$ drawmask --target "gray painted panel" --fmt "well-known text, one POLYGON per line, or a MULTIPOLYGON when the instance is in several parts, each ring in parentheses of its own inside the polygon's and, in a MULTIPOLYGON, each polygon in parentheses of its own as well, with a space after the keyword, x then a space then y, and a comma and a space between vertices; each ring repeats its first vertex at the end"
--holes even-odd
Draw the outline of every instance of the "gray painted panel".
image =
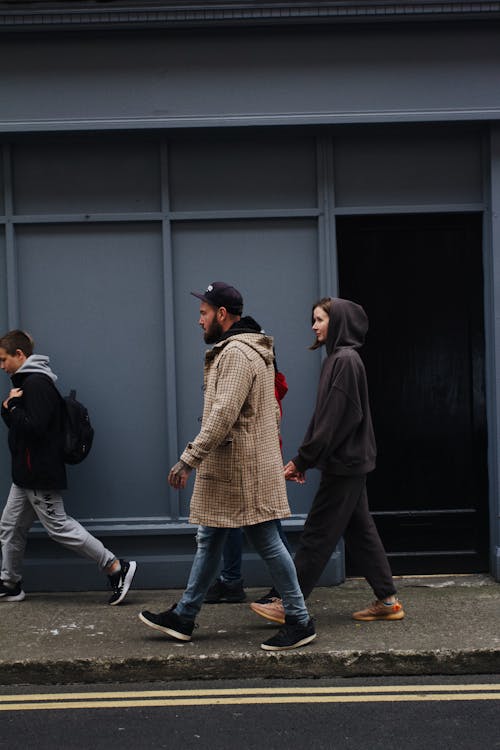
MULTIPOLYGON (((110 538, 100 537, 107 547, 138 562, 138 568, 133 587, 140 589, 185 588, 195 551, 195 528, 190 526, 190 533, 182 536, 146 537, 114 536, 110 538)), ((104 604, 110 596, 105 592, 106 581, 93 563, 77 556, 48 540, 44 532, 40 536, 32 535, 28 547, 29 556, 24 565, 23 577, 26 591, 69 591, 96 590, 96 601, 102 600, 104 604)), ((245 544, 242 563, 242 571, 246 586, 260 586, 269 588, 271 581, 269 573, 264 563, 249 546, 245 544)), ((345 579, 342 550, 341 546, 333 554, 320 580, 319 585, 335 585, 345 579)), ((296 546, 298 537, 297 532, 286 531, 293 550, 296 546)))
POLYGON ((0 336, 7 329, 8 325, 7 290, 7 275, 6 254, 5 231, 4 227, 0 225, 0 332, 1 330, 0 336))
POLYGON ((4 164, 3 149, 0 148, 0 215, 5 215, 5 211, 4 184, 4 164))
MULTIPOLYGON (((289 392, 284 401, 282 429, 285 459, 294 455, 306 429, 313 406, 320 364, 320 354, 306 351, 312 340, 310 325, 311 305, 318 296, 318 256, 316 223, 310 220, 276 220, 272 221, 244 221, 179 224, 174 225, 173 238, 177 355, 179 442, 181 449, 198 432, 200 416, 202 412, 203 354, 206 348, 198 321, 199 301, 188 293, 193 290, 203 290, 213 280, 224 280, 234 284, 242 292, 245 302, 244 313, 251 315, 275 338, 278 364, 288 379, 289 392)), ((292 512, 307 513, 316 484, 315 472, 311 472, 307 487, 301 487, 289 482, 289 496, 292 512)), ((184 514, 187 514, 188 491, 183 493, 184 514)))
POLYGON ((490 508, 491 572, 500 582, 500 497, 499 488, 500 466, 500 455, 498 449, 498 437, 500 433, 499 395, 500 391, 500 132, 498 127, 492 127, 491 132, 491 234, 488 238, 491 242, 491 253, 487 253, 486 269, 489 273, 487 279, 486 311, 487 357, 490 367, 487 373, 489 446, 490 486, 490 508))
MULTIPOLYGON (((8 329, 7 290, 5 232, 3 227, 0 227, 0 336, 4 334, 8 329)), ((7 444, 7 430, 2 422, 0 425, 0 507, 3 507, 3 500, 6 496, 10 485, 10 457, 7 444)), ((2 371, 0 374, 0 400, 4 399, 10 389, 10 382, 6 374, 2 371)))
POLYGON ((160 188, 159 145, 154 142, 101 137, 97 138, 60 138, 56 141, 46 140, 18 145, 13 148, 14 213, 19 214, 46 214, 147 211, 160 210, 160 188))
POLYGON ((49 354, 55 371, 60 374, 60 387, 65 392, 74 386, 88 407, 96 430, 94 449, 86 462, 70 470, 69 511, 81 517, 129 517, 165 516, 168 512, 165 457, 167 453, 166 422, 168 415, 165 399, 165 365, 161 225, 105 225, 45 226, 19 227, 17 235, 19 258, 21 313, 22 325, 32 332, 37 342, 37 352, 49 354))
POLYGON ((335 157, 335 180, 336 202, 339 207, 354 206, 389 206, 421 204, 482 202, 482 172, 481 131, 477 129, 468 129, 438 126, 397 128, 388 126, 384 130, 372 128, 368 139, 366 131, 356 130, 334 137, 335 157))
POLYGON ((263 134, 253 131, 249 135, 238 133, 201 137, 189 137, 171 140, 169 153, 171 206, 173 211, 208 210, 304 208, 317 206, 315 165, 316 159, 314 138, 269 133, 263 134))
POLYGON ((60 127, 75 122, 80 127, 118 126, 134 127, 134 122, 168 125, 217 122, 251 122, 258 118, 275 117, 282 121, 347 121, 428 117, 437 112, 439 118, 500 116, 500 90, 497 83, 500 67, 499 31, 496 25, 472 27, 466 24, 453 26, 350 27, 254 30, 154 34, 40 37, 13 36, 3 40, 0 49, 0 127, 60 127))

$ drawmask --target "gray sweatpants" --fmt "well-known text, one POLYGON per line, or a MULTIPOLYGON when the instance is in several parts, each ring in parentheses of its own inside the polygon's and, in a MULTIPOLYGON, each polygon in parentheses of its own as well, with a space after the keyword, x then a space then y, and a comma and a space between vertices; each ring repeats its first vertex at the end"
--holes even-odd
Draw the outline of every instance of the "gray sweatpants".
POLYGON ((115 561, 115 555, 105 547, 98 539, 94 537, 79 523, 67 515, 61 495, 54 491, 24 489, 13 483, 0 521, 0 538, 2 554, 1 580, 10 583, 16 583, 22 579, 22 565, 29 529, 37 518, 53 540, 83 556, 90 558, 97 563, 102 570, 115 561))

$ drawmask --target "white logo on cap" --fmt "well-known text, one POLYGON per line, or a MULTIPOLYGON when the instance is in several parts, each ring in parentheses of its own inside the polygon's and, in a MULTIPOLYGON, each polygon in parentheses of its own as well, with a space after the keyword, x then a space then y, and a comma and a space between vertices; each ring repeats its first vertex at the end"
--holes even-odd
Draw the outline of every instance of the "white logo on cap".
POLYGON ((213 291, 213 287, 214 286, 210 285, 208 286, 206 291, 209 292, 213 291))

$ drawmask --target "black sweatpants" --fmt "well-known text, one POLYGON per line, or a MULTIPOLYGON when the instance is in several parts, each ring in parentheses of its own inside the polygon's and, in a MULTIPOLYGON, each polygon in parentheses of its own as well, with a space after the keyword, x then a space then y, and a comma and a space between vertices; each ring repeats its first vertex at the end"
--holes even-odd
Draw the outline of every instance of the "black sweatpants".
POLYGON ((356 567, 369 583, 378 599, 383 599, 396 593, 388 560, 373 519, 369 511, 366 487, 366 476, 344 476, 330 475, 323 473, 319 487, 306 520, 294 560, 298 575, 299 583, 305 599, 308 597, 316 585, 342 535, 347 549, 356 567))

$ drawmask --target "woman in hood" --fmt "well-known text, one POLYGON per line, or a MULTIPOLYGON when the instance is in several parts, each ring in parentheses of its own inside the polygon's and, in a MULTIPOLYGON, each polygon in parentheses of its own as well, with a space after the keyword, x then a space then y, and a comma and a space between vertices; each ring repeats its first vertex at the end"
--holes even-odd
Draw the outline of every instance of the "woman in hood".
MULTIPOLYGON (((327 356, 322 364, 314 413, 298 453, 285 467, 285 479, 303 483, 306 471, 314 467, 321 471, 321 482, 306 520, 295 557, 295 564, 304 598, 308 597, 316 585, 339 541, 343 537, 352 560, 373 589, 376 599, 372 605, 353 614, 355 620, 398 620, 404 618, 404 611, 398 599, 387 557, 368 506, 365 476, 375 468, 376 448, 369 403, 366 372, 358 351, 363 345, 368 328, 368 319, 362 307, 354 302, 339 298, 324 298, 313 304, 311 325, 316 337, 311 349, 326 348, 327 356)), ((280 598, 266 604, 252 603, 252 609, 268 619, 279 622, 284 619, 280 598)))

